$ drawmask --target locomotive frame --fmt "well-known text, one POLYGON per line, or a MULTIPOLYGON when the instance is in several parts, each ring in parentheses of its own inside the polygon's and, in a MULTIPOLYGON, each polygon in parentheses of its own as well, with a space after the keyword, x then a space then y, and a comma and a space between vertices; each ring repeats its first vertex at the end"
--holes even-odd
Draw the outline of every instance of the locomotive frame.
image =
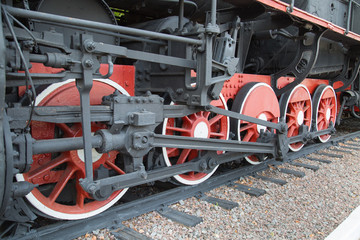
MULTIPOLYGON (((4 221, 26 222, 36 218, 33 211, 51 218, 78 219, 92 216, 111 206, 124 194, 127 188, 173 177, 180 183, 191 185, 204 181, 214 173, 218 165, 245 157, 251 164, 259 164, 271 156, 281 161, 290 149, 297 152, 307 143, 316 139, 322 142, 328 141, 344 110, 351 109, 354 116, 359 105, 359 92, 360 35, 349 30, 355 29, 348 14, 345 29, 294 7, 294 0, 289 3, 270 0, 248 1, 263 12, 259 16, 243 20, 230 9, 217 9, 218 0, 211 0, 211 10, 205 14, 205 19, 200 25, 184 17, 188 1, 178 0, 176 21, 156 31, 93 21, 30 10, 26 0, 23 9, 2 3, 2 27, 0 31, 0 105, 1 109, 0 150, 0 215, 4 221), (262 58, 256 56, 256 51, 262 51, 268 42, 280 37, 294 44, 293 59, 285 66, 271 66, 272 58, 265 65, 266 55, 262 58), (56 205, 59 197, 69 201, 61 192, 72 179, 76 179, 76 206, 91 206, 92 210, 82 210, 78 213, 61 213, 60 206, 53 209, 38 199, 56 205), (42 24, 76 29, 74 33, 35 30, 42 24), (110 35, 120 39, 120 45, 95 40, 94 33, 110 35), (79 93, 78 106, 72 105, 61 90, 74 94, 74 88, 79 93), (76 153, 76 161, 69 163, 59 157, 59 153, 76 153), (342 58, 338 63, 331 57, 331 65, 324 65, 327 51, 342 58), (55 126, 61 130, 50 136, 41 133, 42 128, 54 130, 55 126), (53 190, 42 189, 43 195, 37 188, 52 183, 53 190), (96 100, 90 93, 93 88, 99 90, 96 100), (266 103, 260 106, 256 105, 259 95, 266 103), (113 158, 102 157, 116 151, 113 158), (40 93, 36 92, 38 86, 45 86, 40 93), (44 168, 50 176, 45 180, 44 168), (299 110, 294 106, 303 101, 299 110), (51 159, 46 163, 40 163, 44 159, 51 159), (49 164, 55 159, 57 166, 49 164), (104 205, 91 204, 104 201, 104 205), (71 167, 60 168, 66 163, 71 167), (291 116, 292 109, 297 115, 291 116), (115 60, 124 64, 114 64, 115 60), (181 159, 174 162, 170 158, 181 159)), ((350 0, 348 13, 360 3, 350 0)), ((240 9, 243 5, 234 1, 229 1, 240 9)), ((151 23, 162 26, 156 19, 151 23)))

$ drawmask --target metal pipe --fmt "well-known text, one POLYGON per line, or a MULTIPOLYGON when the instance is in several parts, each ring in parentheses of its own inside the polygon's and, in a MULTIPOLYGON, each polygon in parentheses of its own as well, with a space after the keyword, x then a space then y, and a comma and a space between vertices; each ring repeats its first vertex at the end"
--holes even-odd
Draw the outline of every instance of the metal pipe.
POLYGON ((179 15, 178 26, 178 30, 181 31, 183 27, 184 23, 184 0, 179 0, 179 15))
POLYGON ((197 45, 201 45, 203 42, 200 40, 193 39, 177 36, 155 32, 121 26, 110 24, 96 22, 80 19, 68 17, 61 16, 40 12, 11 7, 9 6, 3 6, 5 9, 7 11, 14 16, 19 17, 48 21, 78 26, 81 27, 100 29, 109 31, 145 37, 174 41, 190 44, 197 45))
MULTIPOLYGON (((83 149, 84 148, 83 137, 75 137, 73 138, 52 139, 46 140, 38 140, 33 143, 33 149, 32 147, 33 154, 51 153, 58 152, 62 152, 74 150, 83 149)), ((91 141, 92 148, 97 148, 101 147, 103 141, 101 136, 99 135, 94 135, 96 136, 91 136, 90 142, 91 141)))
POLYGON ((351 12, 353 0, 351 0, 349 1, 348 12, 347 23, 345 33, 345 35, 349 33, 350 29, 351 19, 352 12, 351 12))
POLYGON ((42 63, 46 63, 48 61, 48 57, 46 55, 34 54, 29 54, 29 58, 30 62, 42 63))
POLYGON ((216 24, 216 16, 217 4, 217 0, 212 0, 211 11, 211 22, 212 26, 215 26, 216 24))
POLYGON ((289 6, 288 8, 287 6, 287 11, 288 13, 292 13, 294 8, 294 4, 295 0, 291 0, 291 2, 289 6))

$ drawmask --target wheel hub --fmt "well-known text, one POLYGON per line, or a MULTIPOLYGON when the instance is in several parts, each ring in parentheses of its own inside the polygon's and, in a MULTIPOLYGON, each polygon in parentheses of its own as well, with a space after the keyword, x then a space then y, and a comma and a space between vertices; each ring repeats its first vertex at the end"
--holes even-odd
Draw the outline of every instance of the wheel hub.
POLYGON ((300 110, 298 113, 297 118, 297 122, 300 127, 303 123, 304 121, 304 112, 300 110))
POLYGON ((328 122, 331 116, 331 112, 330 108, 327 108, 326 113, 326 119, 328 122))
MULTIPOLYGON (((265 132, 267 128, 266 126, 258 125, 257 126, 257 130, 259 134, 261 131, 261 130, 265 132)), ((266 115, 265 113, 261 113, 258 117, 258 119, 265 121, 266 121, 268 120, 266 115)))
POLYGON ((209 125, 207 120, 206 122, 201 120, 196 125, 195 123, 195 127, 193 131, 193 134, 195 138, 209 138, 209 125))

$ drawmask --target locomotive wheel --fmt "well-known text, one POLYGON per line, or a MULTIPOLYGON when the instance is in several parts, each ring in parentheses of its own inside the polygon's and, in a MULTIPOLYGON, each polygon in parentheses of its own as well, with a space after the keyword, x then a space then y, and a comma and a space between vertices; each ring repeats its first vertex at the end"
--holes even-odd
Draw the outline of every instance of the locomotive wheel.
MULTIPOLYGON (((232 111, 248 116, 275 123, 279 122, 280 112, 278 100, 274 92, 270 86, 264 83, 259 83, 253 82, 247 84, 243 87, 239 91, 236 96, 232 107, 232 111)), ((250 142, 256 142, 258 139, 261 131, 270 131, 266 127, 252 123, 241 120, 235 120, 235 119, 231 121, 231 128, 233 132, 235 132, 239 141, 250 142)), ((244 158, 250 163, 255 165, 260 163, 262 159, 258 156, 252 155, 244 158)))
MULTIPOLYGON (((202 111, 180 118, 173 118, 165 119, 163 125, 162 134, 167 135, 174 135, 201 138, 210 138, 227 140, 229 135, 229 118, 222 115, 218 115, 202 111)), ((163 147, 162 150, 166 166, 171 166, 175 164, 180 164, 191 161, 202 154, 202 150, 189 149, 169 148, 163 147)), ((216 170, 218 166, 216 166, 210 173, 192 172, 176 175, 173 177, 176 182, 186 185, 193 185, 201 183, 208 179, 216 170)), ((221 94, 220 99, 212 101, 211 105, 224 109, 227 109, 226 101, 221 94)), ((222 154, 222 151, 218 151, 217 154, 222 154)))
MULTIPOLYGON (((300 85, 296 86, 293 90, 282 95, 280 99, 280 105, 281 115, 286 123, 288 127, 288 132, 287 137, 293 137, 299 135, 300 126, 304 125, 308 126, 309 131, 311 129, 312 113, 312 104, 310 92, 308 90, 305 86, 300 84, 300 85)), ((293 151, 298 151, 305 145, 301 142, 289 144, 289 148, 293 151)))
MULTIPOLYGON (((125 193, 127 189, 120 190, 113 193, 107 200, 101 201, 97 201, 91 198, 89 194, 83 190, 78 180, 85 177, 85 171, 84 154, 83 150, 75 150, 54 154, 39 154, 33 156, 33 163, 28 173, 16 174, 17 181, 28 181, 39 186, 26 196, 27 199, 39 213, 58 219, 73 220, 87 218, 95 215, 107 209, 119 200, 125 193)), ((79 105, 80 101, 78 91, 75 85, 75 81, 73 79, 60 83, 52 84, 37 96, 36 106, 48 106, 79 105)), ((31 125, 31 133, 33 137, 38 140, 43 139, 52 139, 62 137, 78 137, 82 136, 82 128, 80 123, 68 124, 63 123, 57 124, 33 121, 31 125)), ((94 173, 113 175, 125 173, 118 165, 116 161, 118 152, 114 151, 104 154, 99 154, 93 149, 92 153, 94 173)), ((116 83, 110 80, 94 80, 90 96, 91 105, 97 105, 101 103, 102 96, 108 95, 114 92, 115 88, 123 94, 129 95, 123 88, 116 83)), ((91 123, 92 132, 106 127, 106 125, 95 122, 91 123)))
MULTIPOLYGON (((331 86, 327 85, 320 85, 315 91, 313 97, 313 106, 314 128, 316 132, 321 130, 328 129, 331 121, 334 125, 336 120, 337 108, 336 95, 334 90, 331 86)), ((329 134, 318 136, 318 140, 323 143, 328 141, 331 137, 332 136, 329 134)))

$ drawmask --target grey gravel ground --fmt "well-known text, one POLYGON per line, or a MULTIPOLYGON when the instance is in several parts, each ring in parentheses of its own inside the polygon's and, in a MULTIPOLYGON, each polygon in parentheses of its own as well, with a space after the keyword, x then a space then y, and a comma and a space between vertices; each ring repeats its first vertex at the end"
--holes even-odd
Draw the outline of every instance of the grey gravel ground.
MULTIPOLYGON (((301 159, 295 161, 321 166, 317 172, 288 165, 282 167, 305 172, 306 176, 302 178, 297 178, 291 175, 281 173, 275 168, 262 173, 266 176, 287 180, 288 184, 282 186, 249 177, 237 182, 266 190, 267 194, 257 198, 250 196, 231 187, 225 186, 213 190, 207 195, 237 202, 240 206, 229 211, 195 198, 185 200, 171 206, 171 208, 203 218, 203 222, 194 227, 188 227, 164 218, 155 211, 124 222, 123 224, 153 239, 323 239, 337 227, 360 203, 360 166, 359 161, 360 151, 350 150, 346 153, 342 153, 343 158, 331 158, 313 154, 309 156, 330 160, 334 162, 330 164, 319 163, 301 159)), ((105 230, 101 230, 102 234, 99 238, 99 232, 90 233, 78 239, 116 239, 105 230)), ((334 153, 330 149, 325 152, 334 153)), ((360 139, 357 140, 360 148, 360 139)))

